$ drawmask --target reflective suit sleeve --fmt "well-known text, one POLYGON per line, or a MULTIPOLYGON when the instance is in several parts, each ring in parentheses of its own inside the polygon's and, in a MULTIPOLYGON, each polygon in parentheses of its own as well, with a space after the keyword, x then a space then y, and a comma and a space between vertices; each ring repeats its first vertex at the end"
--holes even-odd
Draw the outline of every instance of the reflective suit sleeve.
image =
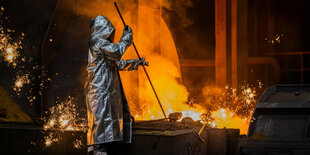
POLYGON ((125 60, 121 59, 123 60, 118 61, 117 64, 119 71, 126 71, 137 70, 140 63, 141 62, 137 59, 133 59, 125 60))
POLYGON ((112 58, 118 61, 120 60, 125 51, 127 47, 131 45, 132 41, 132 32, 130 28, 127 29, 129 30, 125 30, 124 28, 123 34, 119 42, 115 44, 110 42, 111 41, 106 40, 102 41, 99 41, 99 44, 96 46, 99 46, 100 51, 107 56, 112 58))
POLYGON ((137 59, 133 59, 123 60, 123 59, 119 61, 117 61, 117 66, 120 72, 121 71, 126 71, 137 70, 139 65, 148 66, 148 62, 145 61, 145 58, 140 59, 142 60, 137 59))

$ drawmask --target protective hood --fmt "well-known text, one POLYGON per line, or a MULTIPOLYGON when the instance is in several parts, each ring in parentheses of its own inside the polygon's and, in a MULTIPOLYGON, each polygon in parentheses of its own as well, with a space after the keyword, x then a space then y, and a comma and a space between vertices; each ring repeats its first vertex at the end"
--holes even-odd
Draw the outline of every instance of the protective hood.
POLYGON ((108 39, 112 33, 113 33, 115 29, 111 22, 104 16, 98 15, 98 16, 92 19, 90 23, 91 33, 91 35, 95 37, 99 37, 104 39, 108 39))

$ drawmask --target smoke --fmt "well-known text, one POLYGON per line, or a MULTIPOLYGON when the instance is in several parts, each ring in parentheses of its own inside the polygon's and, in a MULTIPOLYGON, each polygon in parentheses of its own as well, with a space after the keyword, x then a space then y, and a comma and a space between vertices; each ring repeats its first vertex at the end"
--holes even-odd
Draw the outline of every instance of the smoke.
POLYGON ((192 8, 194 6, 191 0, 180 0, 176 1, 172 0, 162 0, 162 3, 161 3, 164 13, 163 12, 163 17, 167 23, 171 23, 171 24, 174 28, 181 29, 185 28, 193 24, 193 19, 192 19, 189 17, 187 9, 190 8, 192 8))
MULTIPOLYGON (((114 0, 67 0, 62 3, 63 7, 71 9, 74 12, 78 15, 85 16, 89 18, 92 18, 97 16, 98 15, 102 15, 107 17, 112 23, 116 23, 120 22, 120 19, 114 5, 114 0)), ((123 14, 124 14, 129 11, 136 9, 135 0, 116 0, 118 6, 123 14)))
MULTIPOLYGON (((214 2, 208 1, 199 1, 183 0, 177 1, 167 0, 163 0, 162 3, 163 8, 162 13, 163 17, 170 29, 173 35, 175 43, 178 49, 179 57, 185 59, 208 60, 214 60, 215 56, 214 47, 215 47, 214 32, 214 2)), ((183 81, 189 89, 190 93, 190 98, 195 98, 195 102, 200 102, 204 97, 201 93, 203 90, 201 85, 207 84, 211 84, 215 82, 213 77, 214 75, 214 67, 199 67, 195 68, 191 67, 182 67, 183 81)))
MULTIPOLYGON (((189 8, 193 8, 193 4, 191 0, 180 0, 176 1, 172 0, 150 0, 146 1, 126 0, 116 0, 117 3, 123 15, 127 12, 137 11, 137 6, 145 6, 151 8, 157 8, 159 3, 161 6, 163 14, 162 15, 167 23, 173 23, 173 25, 178 25, 177 28, 181 29, 189 26, 193 24, 193 20, 189 17, 187 9, 189 8), (169 16, 166 12, 170 12, 169 16)), ((67 0, 63 2, 64 7, 72 9, 76 14, 92 18, 98 15, 103 15, 107 17, 112 23, 116 23, 120 21, 119 17, 114 5, 114 0, 78 0, 80 1, 74 0, 67 0)))
MULTIPOLYGON (((155 0, 147 1, 121 0, 116 1, 126 22, 133 30, 133 37, 139 52, 141 56, 146 58, 150 65, 147 70, 160 99, 167 114, 171 112, 190 110, 190 114, 194 113, 198 114, 202 111, 196 111, 187 104, 188 100, 188 92, 185 86, 181 82, 181 73, 177 51, 171 33, 162 17, 163 10, 174 12, 174 15, 179 19, 178 28, 190 26, 193 23, 188 16, 185 8, 194 6, 191 1, 179 1, 179 2, 164 0, 165 1, 155 0), (162 6, 161 10, 159 6, 162 6)), ((149 119, 162 118, 163 116, 159 106, 142 68, 137 71, 127 72, 121 72, 121 77, 126 96, 129 102, 132 113, 137 119, 149 119)), ((123 26, 112 0, 77 1, 71 0, 66 0, 59 5, 65 9, 69 9, 79 16, 83 16, 90 19, 100 14, 107 17, 113 24, 116 30, 115 37, 115 42, 118 41, 122 33, 123 26)), ((131 46, 126 52, 122 59, 138 59, 135 52, 131 46)))
MULTIPOLYGON (((187 102, 188 98, 188 93, 186 88, 176 80, 180 77, 180 72, 178 68, 168 59, 162 56, 154 54, 150 54, 149 57, 150 66, 147 69, 152 80, 154 86, 160 99, 162 105, 165 110, 166 114, 173 112, 185 110, 187 108, 183 108, 182 105, 187 102)), ((140 70, 142 74, 140 77, 141 84, 140 82, 140 102, 143 103, 141 108, 142 112, 142 116, 146 119, 162 118, 163 116, 158 103, 156 99, 153 91, 148 81, 143 74, 143 70, 140 70)))

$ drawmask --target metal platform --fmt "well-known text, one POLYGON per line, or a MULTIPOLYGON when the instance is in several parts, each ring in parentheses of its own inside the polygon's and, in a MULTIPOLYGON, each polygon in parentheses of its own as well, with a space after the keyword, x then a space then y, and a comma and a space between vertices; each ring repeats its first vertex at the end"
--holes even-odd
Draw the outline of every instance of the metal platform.
POLYGON ((32 124, 0 124, 0 154, 43 154, 47 155, 51 154, 55 155, 55 154, 59 155, 66 154, 87 154, 85 145, 86 143, 86 132, 82 131, 70 131, 48 130, 46 131, 39 127, 32 124), (61 137, 60 142, 55 142, 47 148, 45 145, 45 141, 44 137, 52 133, 57 134, 57 137, 61 137), (81 140, 84 145, 80 148, 75 148, 73 143, 77 140, 81 140))
MULTIPOLYGON (((201 136, 206 142, 202 143, 194 136, 193 131, 198 131, 202 125, 186 126, 183 124, 175 122, 158 121, 152 125, 147 122, 137 123, 133 128, 133 139, 131 144, 127 145, 118 145, 114 147, 115 153, 113 154, 132 155, 144 155, 148 154, 152 155, 156 155, 160 154, 165 155, 167 154, 172 155, 210 155, 214 154, 223 155, 233 155, 238 154, 238 148, 239 129, 205 129, 201 136)), ((44 131, 41 127, 36 127, 31 124, 2 124, 0 127, 0 144, 1 154, 55 154, 59 155, 66 154, 87 154, 86 143, 86 132, 82 131, 66 131, 62 132, 58 130, 52 130, 44 131), (61 140, 52 144, 51 146, 46 147, 44 143, 44 136, 46 136, 50 133, 60 134, 61 140), (80 140, 84 145, 80 148, 75 148, 73 144, 75 140, 80 140)))

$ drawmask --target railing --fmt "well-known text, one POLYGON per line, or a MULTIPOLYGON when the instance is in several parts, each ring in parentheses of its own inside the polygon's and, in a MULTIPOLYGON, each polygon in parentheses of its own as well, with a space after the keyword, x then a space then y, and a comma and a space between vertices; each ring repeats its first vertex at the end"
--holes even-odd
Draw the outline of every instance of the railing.
POLYGON ((288 56, 297 55, 299 56, 299 60, 300 68, 298 69, 291 69, 285 68, 287 69, 280 71, 283 72, 300 72, 300 76, 301 84, 305 83, 304 82, 304 71, 310 71, 310 68, 304 68, 304 63, 303 56, 306 55, 310 55, 310 51, 292 51, 288 52, 276 52, 267 54, 267 55, 272 56, 288 56))
MULTIPOLYGON (((273 68, 274 72, 274 77, 275 83, 278 83, 280 80, 280 66, 278 62, 273 58, 271 57, 248 57, 248 65, 269 65, 273 68)), ((202 60, 188 59, 184 59, 180 61, 182 67, 215 67, 215 61, 213 60, 202 60)))

